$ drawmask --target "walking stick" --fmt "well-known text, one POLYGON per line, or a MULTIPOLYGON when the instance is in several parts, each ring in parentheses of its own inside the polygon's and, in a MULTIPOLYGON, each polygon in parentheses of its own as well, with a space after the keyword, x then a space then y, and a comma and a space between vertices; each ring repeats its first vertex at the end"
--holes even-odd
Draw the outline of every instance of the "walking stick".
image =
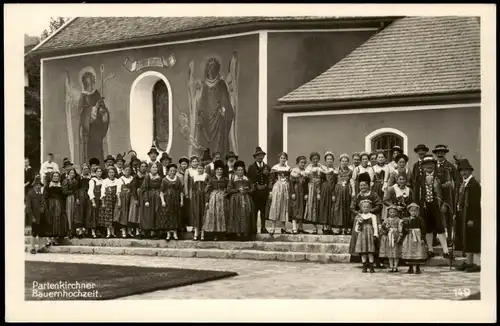
POLYGON ((452 267, 455 253, 454 252, 455 233, 455 226, 456 228, 455 222, 456 218, 456 214, 454 214, 452 218, 452 230, 451 241, 452 239, 451 248, 450 266, 450 272, 452 269, 452 267))

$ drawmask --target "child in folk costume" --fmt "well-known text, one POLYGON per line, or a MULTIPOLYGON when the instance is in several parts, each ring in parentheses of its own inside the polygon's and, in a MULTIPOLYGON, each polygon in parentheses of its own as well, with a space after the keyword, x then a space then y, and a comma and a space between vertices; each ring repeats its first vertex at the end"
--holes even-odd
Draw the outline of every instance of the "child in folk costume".
POLYGON ((392 205, 387 208, 387 215, 386 219, 382 223, 380 229, 381 238, 380 241, 380 246, 379 257, 384 258, 388 258, 390 268, 389 272, 391 273, 398 272, 399 260, 401 257, 401 247, 398 242, 399 238, 399 231, 401 219, 399 217, 400 214, 397 206, 392 205))
MULTIPOLYGON (((144 160, 142 163, 139 159, 138 167, 130 185, 131 199, 128 219, 129 233, 130 237, 140 236, 140 229, 139 227, 141 218, 141 214, 144 206, 144 202, 141 193, 141 187, 147 173, 148 168, 148 164, 144 160), (135 232, 131 231, 135 228, 135 232)), ((136 163, 135 159, 132 163, 136 163)))
POLYGON ((128 165, 122 167, 122 176, 118 178, 117 193, 117 202, 114 217, 114 221, 118 226, 121 230, 121 234, 122 238, 127 238, 127 230, 129 217, 132 198, 132 184, 133 178, 131 174, 131 167, 128 165))
POLYGON ((307 162, 307 158, 304 156, 299 156, 296 160, 297 166, 292 169, 290 175, 290 198, 289 217, 292 221, 292 234, 304 234, 303 225, 303 220, 305 211, 306 203, 308 199, 308 180, 305 166, 307 162))
POLYGON ((149 168, 149 173, 147 174, 141 187, 141 193, 144 204, 140 224, 141 229, 145 232, 145 236, 151 238, 158 238, 155 233, 156 225, 156 221, 160 213, 160 209, 162 205, 161 196, 161 189, 162 179, 158 172, 160 164, 158 163, 152 163, 149 168))
POLYGON ((374 273, 373 265, 374 261, 374 255, 376 251, 375 242, 376 238, 378 238, 378 229, 377 216, 371 212, 372 208, 372 202, 369 200, 362 200, 360 203, 360 211, 356 217, 355 229, 358 235, 357 236, 355 250, 357 254, 361 255, 363 266, 362 272, 366 273, 369 267, 370 273, 374 273))
POLYGON ((97 238, 96 230, 99 225, 101 205, 101 191, 103 180, 102 178, 103 170, 101 167, 97 167, 94 171, 94 175, 89 182, 88 196, 91 203, 91 211, 89 217, 85 220, 85 225, 87 229, 91 230, 91 235, 93 238, 97 238))
POLYGON ((67 219, 68 225, 68 238, 72 238, 73 234, 75 230, 75 218, 76 206, 79 201, 77 197, 77 192, 79 187, 79 183, 77 177, 76 169, 72 168, 67 172, 66 177, 62 182, 62 191, 65 198, 65 214, 67 219))
POLYGON ((334 195, 336 199, 334 203, 333 226, 340 231, 336 235, 343 233, 347 235, 351 233, 352 218, 351 207, 351 194, 352 194, 350 181, 352 176, 352 170, 348 169, 349 157, 346 153, 345 154, 340 155, 340 165, 337 171, 338 179, 337 183, 336 183, 334 195))
MULTIPOLYGON (((174 240, 178 240, 177 231, 181 222, 181 208, 183 204, 184 197, 183 192, 183 186, 181 182, 177 177, 177 165, 172 163, 167 166, 168 173, 162 181, 161 186, 161 202, 162 208, 160 209, 160 213, 156 223, 158 229, 163 229, 167 231, 166 241, 170 241, 172 234, 174 240)), ((193 205, 195 202, 194 198, 192 198, 193 205)))
POLYGON ((217 233, 226 232, 227 204, 226 196, 227 192, 228 179, 224 175, 224 163, 221 161, 215 161, 214 166, 215 175, 209 178, 205 190, 205 201, 206 199, 205 217, 203 227, 203 231, 208 232, 215 232, 217 233))
POLYGON ((374 177, 375 179, 373 168, 369 166, 369 154, 365 152, 360 153, 361 164, 353 169, 353 174, 351 179, 352 197, 355 197, 359 190, 359 180, 360 176, 365 175, 369 177, 370 181, 369 187, 372 189, 374 184, 374 177))
POLYGON ((395 158, 396 163, 397 161, 397 168, 392 170, 389 175, 388 182, 388 187, 389 187, 397 183, 396 179, 400 174, 405 173, 407 177, 407 186, 412 187, 411 183, 412 177, 412 171, 407 165, 409 159, 407 155, 402 153, 398 154, 395 158))
POLYGON ((79 187, 77 191, 77 196, 78 204, 76 207, 75 221, 75 225, 77 232, 77 236, 81 238, 83 237, 86 231, 85 227, 87 223, 87 219, 90 219, 92 211, 92 205, 88 193, 89 188, 89 184, 91 180, 90 167, 88 164, 84 163, 81 167, 82 171, 79 181, 79 187))
POLYGON ((272 232, 269 234, 274 234, 276 226, 276 222, 281 222, 282 224, 281 233, 288 234, 286 227, 286 223, 288 222, 289 194, 289 180, 291 168, 287 164, 288 154, 283 152, 278 155, 279 163, 273 166, 271 169, 269 180, 269 190, 270 188, 269 199, 270 203, 268 217, 271 222, 272 232))
POLYGON ((60 239, 67 235, 67 220, 65 219, 64 206, 64 196, 62 192, 62 187, 60 181, 60 172, 52 172, 47 177, 49 181, 47 186, 44 186, 43 192, 43 196, 45 211, 44 209, 45 218, 43 222, 46 234, 49 238, 46 244, 48 247, 52 244, 56 245, 57 243, 56 238, 60 239))
POLYGON ((251 233, 254 228, 254 221, 253 204, 251 194, 254 189, 252 182, 245 175, 245 165, 243 161, 237 161, 234 165, 234 175, 229 179, 227 192, 229 197, 228 203, 227 232, 230 234, 234 234, 238 237, 242 235, 246 237, 251 233))
POLYGON ((409 266, 407 273, 411 274, 415 272, 417 274, 421 274, 420 265, 425 264, 427 259, 427 252, 426 243, 422 235, 426 233, 425 220, 419 216, 419 205, 413 203, 408 206, 408 209, 410 216, 405 218, 401 221, 400 228, 401 235, 399 242, 402 247, 402 258, 409 266), (414 272, 414 265, 416 269, 414 272))
POLYGON ((319 204, 321 197, 321 185, 323 176, 326 171, 326 169, 323 165, 319 163, 320 159, 320 155, 317 151, 310 154, 310 160, 311 162, 306 169, 306 173, 308 180, 308 199, 306 203, 306 207, 304 217, 304 221, 313 224, 314 228, 313 234, 318 234, 317 225, 319 221, 319 204))
POLYGON ((334 168, 334 155, 332 151, 327 151, 324 156, 325 162, 325 172, 323 175, 323 181, 321 184, 319 207, 319 224, 323 224, 323 234, 333 234, 331 227, 334 223, 333 213, 334 215, 335 192, 334 192, 338 177, 337 172, 334 168))
POLYGON ((36 254, 39 249, 44 246, 39 246, 39 236, 43 236, 42 228, 43 224, 43 220, 44 208, 43 198, 41 190, 42 185, 40 175, 37 175, 34 179, 32 187, 28 192, 26 199, 26 212, 31 223, 31 254, 36 254))
POLYGON ((193 176, 192 185, 191 207, 191 211, 189 225, 193 226, 194 235, 193 239, 196 241, 201 234, 200 240, 204 240, 203 224, 204 218, 206 201, 205 196, 205 190, 207 185, 207 181, 210 176, 207 172, 203 163, 198 165, 197 174, 193 176))
POLYGON ((116 206, 118 198, 117 197, 117 189, 120 182, 119 180, 115 178, 117 173, 115 167, 109 167, 107 171, 107 178, 103 180, 101 188, 101 207, 100 218, 99 222, 100 226, 105 227, 107 231, 107 238, 115 237, 113 226, 113 220, 116 206))

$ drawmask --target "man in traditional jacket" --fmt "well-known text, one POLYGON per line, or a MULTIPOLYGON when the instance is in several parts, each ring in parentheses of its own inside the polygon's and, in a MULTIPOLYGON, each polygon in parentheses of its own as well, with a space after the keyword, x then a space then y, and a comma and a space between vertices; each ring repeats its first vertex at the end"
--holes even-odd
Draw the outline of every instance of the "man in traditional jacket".
POLYGON ((165 152, 161 154, 160 161, 161 165, 158 171, 158 173, 162 179, 168 174, 168 165, 171 164, 172 160, 168 153, 165 152))
POLYGON ((148 173, 153 163, 159 163, 157 160, 159 153, 155 145, 153 144, 147 154, 149 156, 148 165, 148 173))
POLYGON ((228 178, 230 178, 234 173, 234 165, 235 163, 238 159, 238 155, 237 155, 233 152, 231 151, 227 153, 225 159, 226 159, 226 163, 224 167, 224 176, 228 178))
POLYGON ((448 241, 449 245, 451 245, 451 234, 452 230, 453 218, 455 207, 454 201, 455 189, 455 181, 458 173, 456 167, 450 162, 446 158, 446 153, 450 152, 446 145, 436 145, 435 149, 432 152, 436 155, 437 161, 436 171, 436 175, 440 180, 443 193, 443 199, 447 204, 447 209, 445 213, 446 231, 447 231, 448 241))
POLYGON ((460 160, 458 170, 463 180, 458 191, 456 200, 457 204, 456 236, 455 240, 457 250, 462 250, 466 255, 466 262, 456 268, 459 270, 469 272, 480 272, 481 235, 481 187, 479 182, 472 176, 473 168, 467 159, 460 160))
POLYGON ((434 256, 433 243, 433 236, 435 232, 443 250, 443 258, 452 259, 448 249, 447 241, 446 240, 444 214, 447 210, 446 203, 442 198, 442 193, 441 182, 437 176, 435 171, 437 162, 432 155, 426 155, 423 159, 422 163, 425 173, 421 180, 420 186, 422 190, 423 201, 423 205, 421 208, 421 212, 426 224, 426 242, 428 246, 428 257, 431 258, 434 256))
POLYGON ((414 148, 414 152, 417 154, 418 158, 417 162, 414 163, 411 176, 412 176, 411 184, 413 187, 413 191, 415 195, 415 202, 421 207, 423 203, 422 201, 423 199, 421 195, 422 193, 420 187, 422 177, 425 173, 422 163, 424 156, 429 152, 429 148, 423 144, 419 144, 414 148))
POLYGON ((265 226, 266 216, 266 206, 269 194, 268 183, 268 179, 270 168, 263 160, 266 154, 260 147, 257 147, 255 152, 253 155, 255 162, 250 165, 249 164, 247 176, 251 181, 255 187, 255 189, 252 195, 252 199, 254 204, 255 223, 254 225, 256 234, 257 230, 257 224, 258 214, 260 213, 261 228, 260 233, 268 233, 265 226))

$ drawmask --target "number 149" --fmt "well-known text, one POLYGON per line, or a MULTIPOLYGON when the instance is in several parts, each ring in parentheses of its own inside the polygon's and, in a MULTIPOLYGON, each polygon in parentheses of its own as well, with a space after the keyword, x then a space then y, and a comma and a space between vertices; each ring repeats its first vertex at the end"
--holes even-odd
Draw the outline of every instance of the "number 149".
POLYGON ((455 297, 468 297, 471 293, 470 289, 468 288, 455 288, 454 291, 455 297))

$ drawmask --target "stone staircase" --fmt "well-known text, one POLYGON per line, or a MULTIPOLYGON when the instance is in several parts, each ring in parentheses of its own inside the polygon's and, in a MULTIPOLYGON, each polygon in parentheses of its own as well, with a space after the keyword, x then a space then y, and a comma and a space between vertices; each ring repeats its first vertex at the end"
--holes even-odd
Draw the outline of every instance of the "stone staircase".
MULTIPOLYGON (((342 235, 302 235, 276 234, 272 236, 265 234, 257 234, 255 241, 192 241, 192 233, 182 233, 178 241, 126 239, 115 238, 111 239, 65 239, 57 246, 48 247, 48 253, 85 254, 121 255, 157 256, 170 257, 260 260, 295 262, 338 263, 346 263, 350 262, 349 246, 350 236, 342 235)), ((430 260, 428 264, 432 266, 449 266, 449 261, 439 256, 430 260)), ((29 251, 30 235, 25 235, 25 250, 29 251)), ((438 248, 435 252, 439 255, 443 253, 438 248)), ((460 262, 460 258, 453 263, 460 262)))

